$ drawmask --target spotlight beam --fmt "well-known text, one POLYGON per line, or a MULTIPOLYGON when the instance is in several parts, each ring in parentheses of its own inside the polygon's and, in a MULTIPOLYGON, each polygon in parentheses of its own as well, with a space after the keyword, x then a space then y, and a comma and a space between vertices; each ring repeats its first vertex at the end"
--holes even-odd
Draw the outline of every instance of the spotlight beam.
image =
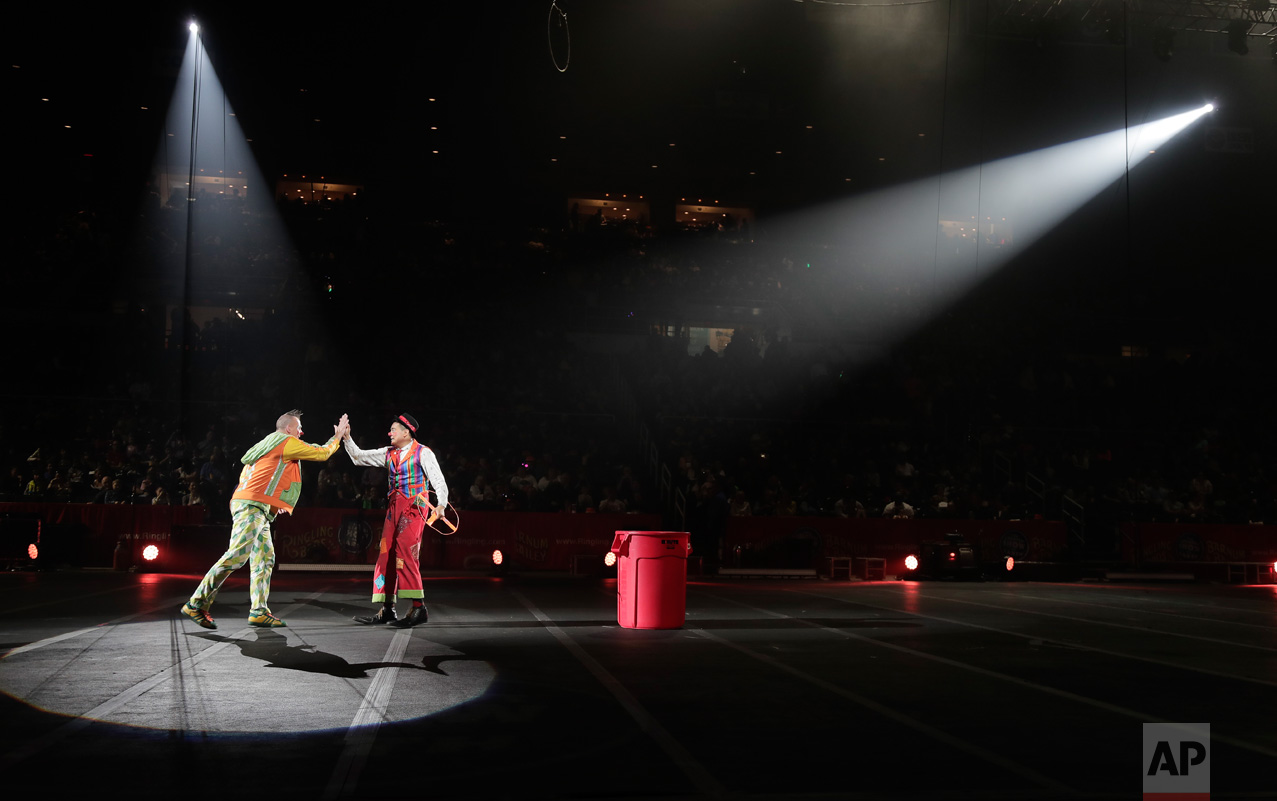
MULTIPOLYGON (((922 317, 934 316, 1099 195, 1109 190, 1164 144, 1213 109, 1210 104, 1138 126, 1116 130, 881 190, 797 215, 776 225, 776 230, 792 241, 831 245, 857 264, 880 272, 884 266, 924 286, 930 284, 930 301, 922 317)), ((858 276, 834 276, 833 281, 845 280, 848 307, 842 316, 864 336, 888 344, 903 338, 927 320, 885 314, 858 276)))
MULTIPOLYGON (((204 57, 197 26, 193 20, 190 26, 193 54, 191 120, 190 131, 190 154, 187 184, 186 218, 187 234, 185 244, 182 285, 183 291, 182 299, 183 323, 191 305, 191 266, 193 242, 193 225, 196 158, 198 151, 198 124, 202 69, 204 57)), ((186 341, 186 325, 175 327, 173 335, 181 355, 180 382, 180 398, 188 398, 189 352, 186 341)), ((186 422, 185 411, 179 411, 179 424, 184 430, 186 422)), ((179 409, 185 410, 184 403, 179 409)))
MULTIPOLYGON (((188 338, 215 309, 229 306, 261 312, 276 290, 278 275, 288 269, 293 250, 271 191, 260 170, 199 33, 192 28, 165 121, 155 171, 161 185, 161 213, 182 243, 172 252, 157 255, 155 279, 146 290, 157 295, 156 301, 166 304, 170 325, 171 368, 181 374, 169 377, 183 400, 203 396, 209 379, 188 366, 193 357, 188 338), (250 253, 289 254, 279 260, 264 260, 249 271, 244 261, 250 253), (229 256, 238 269, 226 270, 229 256), (246 217, 254 222, 250 227, 241 223, 246 217)), ((180 413, 182 427, 189 409, 183 403, 180 413)))

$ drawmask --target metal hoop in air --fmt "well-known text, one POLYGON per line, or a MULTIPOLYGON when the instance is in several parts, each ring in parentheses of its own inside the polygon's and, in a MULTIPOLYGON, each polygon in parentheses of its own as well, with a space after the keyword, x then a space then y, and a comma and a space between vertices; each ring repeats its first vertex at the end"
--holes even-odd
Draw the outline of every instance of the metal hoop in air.
POLYGON ((568 26, 566 13, 557 6, 557 0, 552 0, 551 6, 547 19, 547 40, 552 61, 557 70, 562 73, 567 71, 570 61, 571 44, 570 39, 570 30, 568 26), (562 67, 560 66, 555 52, 551 34, 551 26, 555 19, 556 11, 558 15, 558 22, 563 27, 567 40, 567 50, 562 67))

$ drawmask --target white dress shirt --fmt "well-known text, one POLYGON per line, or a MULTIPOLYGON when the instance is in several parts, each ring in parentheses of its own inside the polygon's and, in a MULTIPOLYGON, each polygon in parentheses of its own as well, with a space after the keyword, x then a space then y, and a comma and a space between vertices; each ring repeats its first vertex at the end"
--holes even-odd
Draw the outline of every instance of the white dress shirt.
MULTIPOLYGON (((437 506, 442 511, 448 505, 449 491, 436 457, 430 448, 421 446, 420 461, 426 472, 430 487, 437 497, 437 506)), ((352 439, 344 439, 343 444, 352 461, 356 466, 373 467, 385 467, 387 463, 387 455, 390 450, 390 446, 369 450, 362 450, 356 447, 352 439)), ((399 448, 401 459, 406 456, 408 449, 418 444, 415 440, 399 448)))

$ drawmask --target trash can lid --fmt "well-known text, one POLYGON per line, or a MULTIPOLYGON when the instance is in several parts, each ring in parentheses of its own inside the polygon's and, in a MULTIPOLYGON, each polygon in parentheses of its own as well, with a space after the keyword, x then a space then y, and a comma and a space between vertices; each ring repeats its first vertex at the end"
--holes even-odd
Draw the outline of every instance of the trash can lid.
POLYGON ((655 537, 664 539, 677 538, 683 540, 689 554, 691 550, 688 532, 682 531, 616 531, 610 551, 619 554, 624 548, 628 540, 634 537, 655 537))

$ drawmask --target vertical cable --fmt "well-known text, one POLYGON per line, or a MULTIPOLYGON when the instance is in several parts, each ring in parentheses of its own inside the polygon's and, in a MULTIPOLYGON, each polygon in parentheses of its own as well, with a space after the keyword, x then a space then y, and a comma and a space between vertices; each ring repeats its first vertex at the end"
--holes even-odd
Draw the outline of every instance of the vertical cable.
MULTIPOLYGON (((979 227, 979 215, 982 210, 983 192, 983 171, 985 164, 985 114, 982 110, 979 116, 978 139, 978 160, 979 164, 978 173, 977 204, 976 224, 973 228, 974 243, 976 248, 974 269, 979 269, 981 253, 981 238, 978 231, 979 227)), ((987 82, 991 24, 990 13, 990 0, 985 0, 985 16, 984 45, 980 79, 982 92, 982 96, 987 96, 987 82)))
POLYGON ((186 320, 189 313, 191 297, 190 286, 191 282, 193 242, 193 214, 195 202, 195 169, 198 140, 198 113, 202 83, 202 38, 195 32, 192 112, 186 219, 187 226, 181 310, 179 320, 174 323, 174 339, 180 349, 177 359, 179 367, 179 427, 185 429, 186 401, 188 393, 188 349, 186 320))
MULTIPOLYGON (((196 33, 196 45, 194 53, 195 63, 193 69, 193 90, 189 164, 188 173, 189 177, 188 186, 188 203, 194 200, 195 184, 194 184, 197 142, 198 107, 200 99, 202 60, 201 46, 202 42, 196 33)), ((190 211, 188 207, 188 243, 190 232, 190 211)))
MULTIPOLYGON (((1130 89, 1129 82, 1129 25, 1127 0, 1123 0, 1122 6, 1123 12, 1122 28, 1123 68, 1124 167, 1123 180, 1125 195, 1125 267, 1126 285, 1125 290, 1127 301, 1131 306, 1131 319, 1135 318, 1133 291, 1134 286, 1131 243, 1132 232, 1130 178, 1130 160, 1131 152, 1129 138, 1130 133, 1129 118, 1130 89)), ((1127 361, 1131 369, 1132 382, 1136 377, 1135 367, 1136 361, 1133 353, 1127 361)))
POLYGON ((941 204, 943 195, 945 130, 948 109, 947 104, 949 72, 951 51, 954 0, 950 0, 948 20, 946 27, 945 62, 942 89, 941 123, 939 134, 939 157, 937 167, 937 177, 936 224, 934 236, 932 298, 933 303, 938 305, 939 301, 938 272, 939 268, 939 254, 941 234, 940 225, 941 204))
POLYGON ((227 119, 226 96, 225 90, 223 86, 222 91, 222 113, 223 135, 221 182, 223 187, 222 193, 225 200, 225 179, 227 172, 227 119))

